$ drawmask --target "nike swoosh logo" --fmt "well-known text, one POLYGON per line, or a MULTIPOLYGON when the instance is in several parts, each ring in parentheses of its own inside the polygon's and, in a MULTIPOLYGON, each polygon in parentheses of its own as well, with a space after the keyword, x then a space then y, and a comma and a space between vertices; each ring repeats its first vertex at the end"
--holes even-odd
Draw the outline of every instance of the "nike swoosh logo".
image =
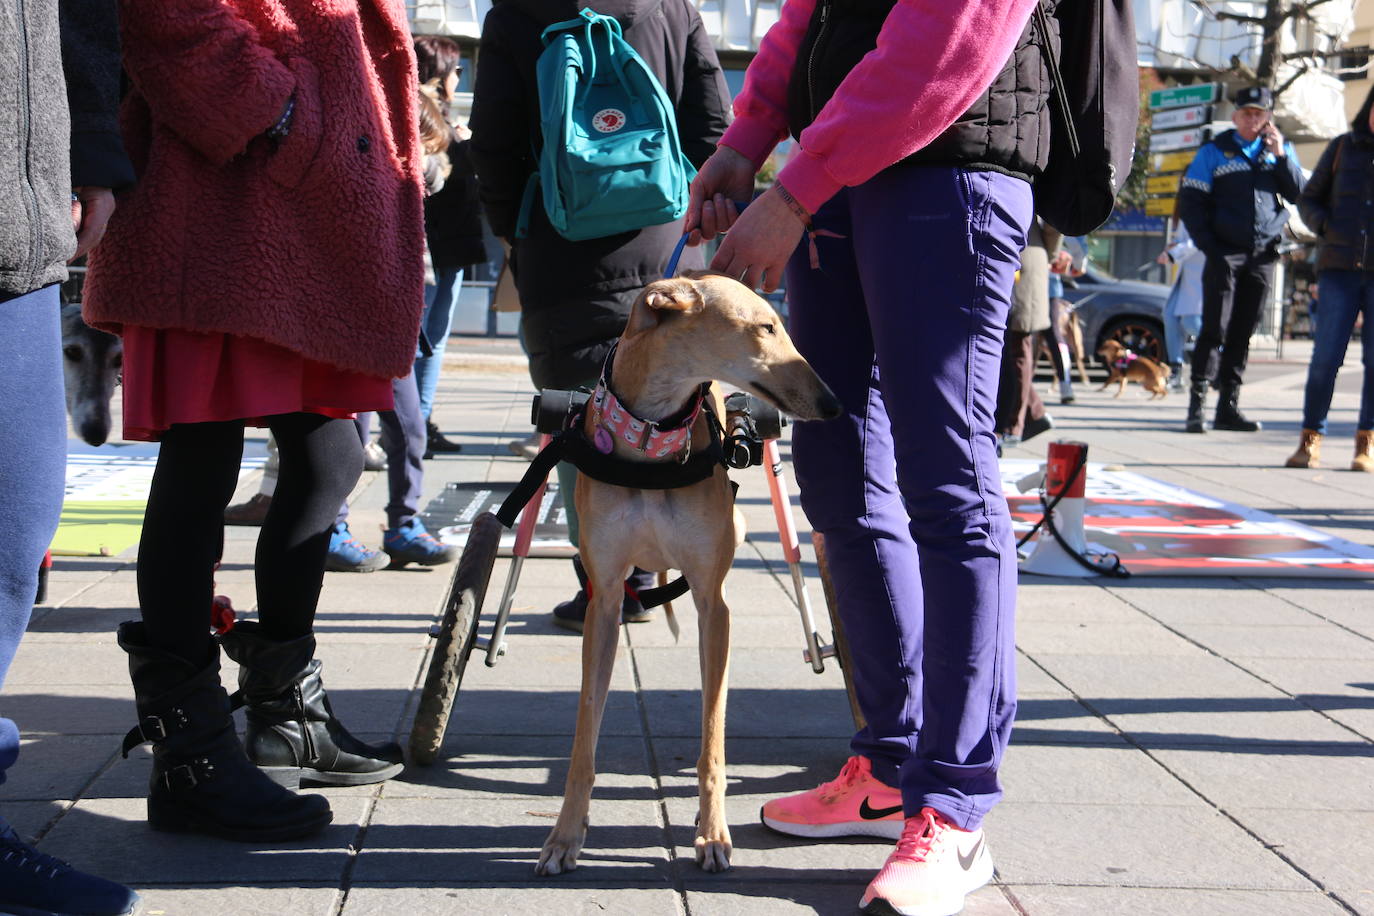
POLYGON ((983 846, 985 838, 980 836, 978 841, 966 857, 963 853, 957 853, 958 860, 962 869, 966 871, 971 870, 983 846))
POLYGON ((859 809, 859 813, 862 818, 866 820, 876 820, 885 818, 903 811, 903 805, 899 804, 894 806, 877 809, 872 808, 869 804, 869 800, 866 796, 859 809))

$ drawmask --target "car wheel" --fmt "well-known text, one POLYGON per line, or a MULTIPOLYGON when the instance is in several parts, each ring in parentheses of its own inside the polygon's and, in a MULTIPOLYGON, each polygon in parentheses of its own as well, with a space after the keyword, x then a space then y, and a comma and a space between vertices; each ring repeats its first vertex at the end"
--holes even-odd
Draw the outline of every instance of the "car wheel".
POLYGON ((1106 340, 1114 340, 1138 354, 1164 364, 1166 353, 1164 343, 1162 326, 1154 319, 1134 317, 1122 317, 1109 322, 1103 329, 1094 348, 1094 353, 1106 340))

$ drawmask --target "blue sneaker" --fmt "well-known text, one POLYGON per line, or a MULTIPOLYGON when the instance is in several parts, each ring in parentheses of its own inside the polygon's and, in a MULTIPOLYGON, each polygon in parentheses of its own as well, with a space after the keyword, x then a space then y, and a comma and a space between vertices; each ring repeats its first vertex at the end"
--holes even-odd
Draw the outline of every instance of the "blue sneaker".
POLYGON ((369 549, 353 537, 346 522, 340 522, 335 525, 331 534, 325 569, 331 571, 369 573, 385 567, 389 561, 382 552, 369 549))
POLYGON ((387 529, 384 533, 383 549, 391 559, 390 568, 400 568, 412 562, 426 566, 433 566, 454 561, 458 550, 453 546, 441 543, 428 533, 420 519, 415 517, 396 528, 387 529))
POLYGON ((0 912, 17 916, 52 916, 56 914, 81 914, 85 916, 129 916, 139 910, 140 898, 132 890, 119 884, 78 871, 62 861, 42 853, 22 840, 4 820, 0 817, 0 912))

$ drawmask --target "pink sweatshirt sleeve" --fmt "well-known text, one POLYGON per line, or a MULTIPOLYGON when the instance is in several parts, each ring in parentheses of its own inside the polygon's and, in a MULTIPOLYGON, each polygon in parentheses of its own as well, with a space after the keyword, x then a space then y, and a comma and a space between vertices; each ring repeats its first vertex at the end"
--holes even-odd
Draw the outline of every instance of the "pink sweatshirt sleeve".
MULTIPOLYGON (((803 205, 813 212, 843 187, 858 185, 931 142, 946 129, 987 89, 1013 51, 1037 0, 899 0, 881 27, 876 46, 847 76, 800 139, 800 147, 777 177, 803 205)), ((807 23, 788 22, 792 6, 807 6, 790 18, 809 17, 815 1, 788 0, 781 20, 766 36, 764 46, 781 30, 771 54, 762 45, 736 106, 737 119, 721 141, 759 162, 758 146, 770 136, 775 144, 785 130, 786 84, 807 23)))
POLYGON ((792 66, 814 10, 816 0, 786 0, 779 21, 767 32, 754 59, 747 68, 744 86, 734 103, 735 119, 719 142, 750 158, 758 168, 779 142, 788 136, 786 97, 792 66))

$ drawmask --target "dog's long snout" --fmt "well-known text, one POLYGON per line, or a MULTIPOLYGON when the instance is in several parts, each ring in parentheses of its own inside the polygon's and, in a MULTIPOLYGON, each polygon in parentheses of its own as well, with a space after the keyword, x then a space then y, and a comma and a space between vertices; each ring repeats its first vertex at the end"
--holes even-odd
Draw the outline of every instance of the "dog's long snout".
POLYGON ((816 410, 820 419, 827 420, 837 418, 843 411, 843 406, 837 396, 826 386, 822 382, 822 389, 816 399, 816 410))
POLYGON ((843 407, 837 396, 800 356, 786 363, 773 366, 765 381, 758 378, 752 379, 750 386, 756 393, 784 412, 800 420, 826 420, 835 418, 842 413, 843 407))

